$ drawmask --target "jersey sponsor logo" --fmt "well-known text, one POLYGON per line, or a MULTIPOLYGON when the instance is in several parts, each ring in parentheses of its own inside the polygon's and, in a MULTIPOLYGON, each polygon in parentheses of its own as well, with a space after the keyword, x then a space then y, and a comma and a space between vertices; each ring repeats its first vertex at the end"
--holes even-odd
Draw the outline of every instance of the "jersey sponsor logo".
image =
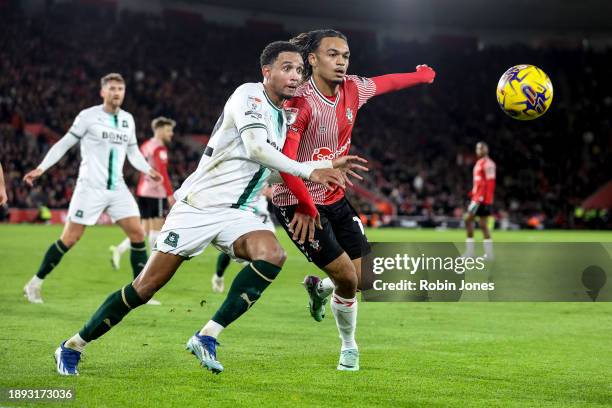
POLYGON ((263 116, 259 113, 250 110, 245 112, 245 116, 249 116, 254 119, 261 119, 262 117, 263 116))
POLYGON ((129 138, 128 134, 124 133, 118 133, 110 131, 103 131, 102 134, 102 139, 106 140, 107 139, 112 143, 118 144, 127 143, 129 138))
POLYGON ((169 232, 165 240, 164 241, 165 244, 174 248, 176 248, 177 247, 179 238, 179 234, 173 232, 169 232))
POLYGON ((276 149, 276 150, 281 151, 281 150, 277 144, 275 142, 268 139, 267 138, 267 143, 269 144, 276 149))
POLYGON ((347 108, 346 111, 346 116, 349 123, 352 124, 353 122, 353 113, 351 109, 352 108, 347 108))
POLYGON ((350 146, 351 141, 350 137, 346 143, 334 152, 328 147, 315 148, 312 155, 312 160, 316 161, 321 160, 333 160, 340 156, 348 150, 350 146))
POLYGON ((286 115, 287 121, 287 125, 289 126, 294 124, 297 118, 299 112, 299 108, 290 107, 284 109, 286 115))

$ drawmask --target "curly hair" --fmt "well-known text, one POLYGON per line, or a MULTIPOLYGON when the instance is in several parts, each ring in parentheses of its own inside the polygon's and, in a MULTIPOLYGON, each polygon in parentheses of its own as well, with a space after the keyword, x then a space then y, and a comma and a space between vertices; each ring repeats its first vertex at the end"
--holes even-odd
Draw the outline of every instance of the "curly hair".
POLYGON ((290 40, 290 42, 299 48, 304 61, 304 77, 307 78, 312 75, 312 67, 308 60, 309 53, 314 53, 318 48, 323 38, 335 37, 340 38, 348 42, 347 37, 342 33, 333 29, 319 29, 299 34, 290 40))

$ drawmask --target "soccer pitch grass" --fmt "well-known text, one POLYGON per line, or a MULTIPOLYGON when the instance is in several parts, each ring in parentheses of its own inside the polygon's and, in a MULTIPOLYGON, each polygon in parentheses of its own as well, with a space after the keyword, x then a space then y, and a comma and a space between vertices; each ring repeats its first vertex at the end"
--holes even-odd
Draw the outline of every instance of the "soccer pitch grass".
MULTIPOLYGON (((44 305, 30 305, 21 294, 22 288, 38 267, 45 250, 62 232, 59 226, 0 226, 0 268, 2 280, 0 291, 1 335, 0 388, 73 388, 77 399, 69 402, 0 402, 0 406, 157 407, 292 406, 482 406, 549 407, 572 406, 612 406, 612 303, 360 303, 357 337, 361 355, 361 372, 336 372, 340 342, 330 310, 322 323, 315 323, 308 314, 305 292, 300 283, 306 273, 318 273, 295 248, 281 230, 278 235, 289 256, 282 273, 250 311, 221 334, 218 355, 226 370, 217 377, 199 367, 197 360, 185 350, 186 340, 210 318, 225 296, 211 292, 210 280, 218 253, 212 248, 183 265, 169 284, 156 295, 162 306, 142 306, 104 337, 88 346, 79 368, 82 375, 72 378, 60 377, 55 370, 52 353, 61 341, 78 331, 106 296, 131 280, 128 256, 124 257, 120 272, 110 269, 108 246, 122 239, 119 227, 89 227, 80 243, 68 253, 43 286, 44 305)), ((495 241, 544 242, 612 241, 611 232, 494 232, 495 241)), ((403 230, 368 230, 370 241, 463 241, 463 231, 403 230)), ((227 273, 226 286, 240 268, 233 263, 227 273)))

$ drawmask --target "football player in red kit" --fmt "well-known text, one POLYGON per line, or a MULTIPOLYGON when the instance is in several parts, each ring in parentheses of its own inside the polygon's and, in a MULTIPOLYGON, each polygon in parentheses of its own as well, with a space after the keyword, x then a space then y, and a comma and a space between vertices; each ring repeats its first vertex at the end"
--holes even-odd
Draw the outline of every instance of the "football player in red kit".
POLYGON ((473 187, 470 193, 471 200, 469 204, 465 221, 466 229, 467 233, 465 257, 474 257, 474 221, 475 217, 479 217, 479 224, 483 232, 483 244, 486 256, 489 260, 493 260, 493 245, 491 235, 488 226, 488 218, 491 214, 491 208, 494 197, 496 174, 496 166, 494 161, 490 159, 488 145, 484 142, 479 142, 476 146, 476 153, 478 160, 473 169, 473 187))
MULTIPOLYGON (((344 188, 325 189, 287 174, 282 174, 285 185, 275 185, 273 201, 277 218, 305 256, 330 277, 323 279, 313 276, 306 277, 304 283, 310 297, 310 313, 317 322, 323 318, 327 297, 333 292, 331 306, 342 341, 339 370, 355 371, 359 369, 359 357, 355 336, 357 309, 356 291, 360 283, 361 259, 370 249, 360 218, 346 198, 344 188)), ((332 160, 348 155, 351 147, 351 134, 359 109, 374 96, 420 84, 432 83, 435 77, 434 70, 425 65, 418 65, 416 72, 386 75, 368 78, 347 74, 350 56, 347 38, 337 30, 324 29, 301 34, 290 41, 300 47, 305 63, 306 80, 287 103, 285 109, 296 118, 291 120, 283 153, 289 157, 301 162, 316 160, 332 160)), ((365 169, 355 161, 353 169, 365 169)), ((357 176, 350 168, 346 173, 357 176)))

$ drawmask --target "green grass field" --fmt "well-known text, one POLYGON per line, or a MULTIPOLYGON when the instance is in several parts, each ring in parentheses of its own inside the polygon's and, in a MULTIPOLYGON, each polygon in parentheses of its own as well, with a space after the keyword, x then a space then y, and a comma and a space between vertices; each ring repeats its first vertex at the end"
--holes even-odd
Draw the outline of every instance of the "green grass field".
MULTIPOLYGON (((0 406, 163 407, 363 406, 462 406, 567 407, 612 405, 612 303, 360 303, 357 339, 361 354, 361 371, 356 373, 335 371, 340 343, 331 313, 321 324, 311 320, 306 307, 306 294, 299 283, 306 273, 316 272, 280 231, 279 236, 290 256, 281 274, 252 310, 222 333, 218 355, 226 370, 217 377, 200 368, 196 359, 184 350, 185 341, 210 318, 223 299, 223 295, 210 293, 210 280, 217 254, 213 248, 185 264, 156 298, 164 304, 160 307, 142 306, 104 337, 88 346, 80 366, 81 376, 67 379, 56 374, 52 355, 58 344, 77 331, 108 294, 128 282, 131 275, 127 256, 120 271, 111 270, 106 247, 122 239, 117 227, 90 227, 81 242, 69 252, 47 280, 43 289, 44 305, 31 305, 22 297, 21 288, 36 270, 47 247, 60 235, 59 226, 0 226, 0 387, 23 388, 74 388, 77 400, 71 402, 19 403, 0 401, 0 406)), ((612 241, 611 232, 496 232, 495 241, 545 242, 612 241)), ((370 241, 463 241, 462 231, 369 230, 370 241)), ((227 273, 229 282, 239 268, 234 264, 227 273)))

